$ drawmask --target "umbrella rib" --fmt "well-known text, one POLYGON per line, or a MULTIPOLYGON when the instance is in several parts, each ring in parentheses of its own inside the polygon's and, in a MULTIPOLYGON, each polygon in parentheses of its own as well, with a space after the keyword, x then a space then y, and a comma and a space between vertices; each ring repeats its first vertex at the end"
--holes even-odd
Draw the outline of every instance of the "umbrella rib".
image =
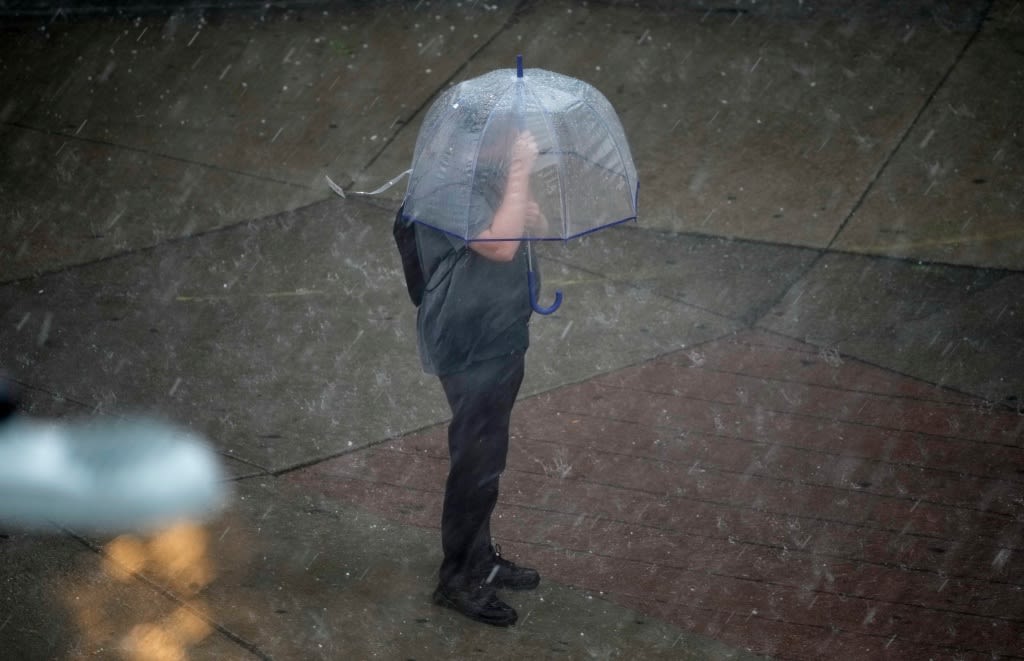
MULTIPOLYGON (((473 169, 469 182, 475 182, 477 170, 480 160, 480 150, 483 144, 483 139, 487 132, 494 116, 494 112, 489 112, 483 127, 479 135, 479 139, 476 146, 476 152, 473 159, 473 169)), ((494 107, 498 107, 498 105, 515 86, 515 81, 506 87, 497 98, 494 107)), ((465 224, 464 241, 471 241, 472 239, 469 235, 470 207, 467 206, 465 224)), ((470 205, 473 201, 472 188, 470 191, 470 205)))
MULTIPOLYGON (((558 171, 558 187, 561 209, 562 230, 560 233, 562 239, 566 241, 569 236, 569 227, 568 208, 565 196, 564 185, 566 178, 563 160, 560 158, 556 160, 558 171)), ((530 92, 541 111, 541 113, 550 134, 554 140, 557 151, 561 154, 562 150, 558 134, 551 123, 548 110, 538 95, 531 90, 526 90, 530 92)))
MULTIPOLYGON (((586 99, 585 95, 582 95, 581 101, 599 121, 604 127, 607 134, 613 137, 612 142, 618 156, 619 162, 624 164, 632 162, 631 156, 629 159, 624 158, 618 140, 614 139, 615 134, 609 129, 611 129, 602 113, 598 112, 594 106, 586 99)), ((627 187, 630 187, 629 175, 628 171, 622 175, 626 182, 627 187)), ((633 207, 633 212, 637 213, 636 204, 636 199, 634 196, 633 207)))

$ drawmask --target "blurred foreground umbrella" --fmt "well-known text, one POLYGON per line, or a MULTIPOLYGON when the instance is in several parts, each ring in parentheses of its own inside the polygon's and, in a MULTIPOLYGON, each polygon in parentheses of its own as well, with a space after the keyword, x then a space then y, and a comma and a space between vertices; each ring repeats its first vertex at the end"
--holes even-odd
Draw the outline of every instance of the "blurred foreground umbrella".
MULTIPOLYGON (((638 177, 624 132, 613 107, 599 91, 581 80, 540 69, 523 69, 520 55, 515 69, 498 70, 458 84, 441 95, 429 109, 419 134, 403 209, 406 219, 469 241, 480 240, 476 236, 487 227, 498 203, 494 192, 501 189, 508 172, 513 144, 522 133, 529 132, 536 142, 538 155, 530 174, 530 191, 547 223, 546 231, 525 230, 522 236, 491 240, 533 241, 570 239, 637 218, 638 177)), ((548 315, 561 304, 560 290, 552 307, 539 306, 531 251, 529 271, 531 302, 536 311, 548 315)))
POLYGON ((0 523, 43 529, 49 524, 99 532, 151 531, 183 519, 202 519, 218 511, 225 503, 227 493, 221 466, 212 448, 198 437, 175 427, 149 420, 99 419, 81 422, 36 420, 17 414, 0 419, 0 523))

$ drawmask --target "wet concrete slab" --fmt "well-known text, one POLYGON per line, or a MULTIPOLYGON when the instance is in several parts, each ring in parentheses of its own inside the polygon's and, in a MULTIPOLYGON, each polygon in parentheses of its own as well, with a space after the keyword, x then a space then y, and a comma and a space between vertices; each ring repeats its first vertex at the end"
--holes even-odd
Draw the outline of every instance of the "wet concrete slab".
POLYGON ((1019 294, 1024 279, 1016 272, 959 268, 847 255, 832 254, 824 256, 802 282, 795 286, 778 305, 759 322, 760 326, 828 348, 937 384, 946 385, 979 396, 993 405, 1019 408, 1024 394, 1024 335, 1019 331, 1024 325, 1024 301, 1019 294))
POLYGON ((929 104, 835 243, 837 249, 944 263, 1022 270, 1024 266, 1020 220, 1024 198, 1024 165, 1012 155, 1022 153, 1024 142, 1019 130, 1019 109, 1024 98, 1024 48, 1019 25, 998 17, 1012 12, 1015 2, 998 2, 992 11, 993 19, 986 23, 929 104))
MULTIPOLYGON (((554 581, 581 588, 742 649, 784 658, 817 658, 830 653, 845 658, 1012 655, 1022 642, 1020 590, 1023 570, 1015 551, 1019 537, 1020 419, 1015 413, 983 409, 978 400, 772 334, 748 332, 521 401, 514 415, 512 449, 494 525, 496 539, 516 557, 530 560, 554 581)), ((437 526, 446 467, 445 430, 441 426, 290 474, 286 478, 331 501, 359 504, 392 521, 433 530, 437 526)))

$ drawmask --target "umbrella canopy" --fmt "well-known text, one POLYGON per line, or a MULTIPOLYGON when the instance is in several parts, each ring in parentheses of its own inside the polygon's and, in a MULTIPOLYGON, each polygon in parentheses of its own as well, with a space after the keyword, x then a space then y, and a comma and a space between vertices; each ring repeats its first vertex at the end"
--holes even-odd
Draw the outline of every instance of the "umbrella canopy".
POLYGON ((564 240, 637 218, 638 178, 624 131, 611 104, 595 87, 577 79, 541 69, 522 69, 520 57, 517 68, 497 70, 459 84, 444 92, 428 110, 417 141, 404 207, 405 218, 472 242, 486 226, 500 201, 514 143, 525 131, 532 135, 538 150, 530 174, 530 193, 547 221, 545 230, 525 229, 521 237, 502 237, 506 240, 564 240))

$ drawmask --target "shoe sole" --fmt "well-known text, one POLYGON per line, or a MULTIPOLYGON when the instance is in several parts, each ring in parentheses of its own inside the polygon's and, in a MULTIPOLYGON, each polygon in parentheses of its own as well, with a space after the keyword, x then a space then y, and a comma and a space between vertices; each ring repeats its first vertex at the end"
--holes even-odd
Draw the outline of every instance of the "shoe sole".
POLYGON ((514 625, 518 619, 516 614, 510 620, 506 619, 498 620, 490 619, 464 611, 453 601, 439 592, 435 592, 433 596, 433 602, 439 606, 451 609, 472 620, 493 626, 502 627, 508 627, 514 625))

